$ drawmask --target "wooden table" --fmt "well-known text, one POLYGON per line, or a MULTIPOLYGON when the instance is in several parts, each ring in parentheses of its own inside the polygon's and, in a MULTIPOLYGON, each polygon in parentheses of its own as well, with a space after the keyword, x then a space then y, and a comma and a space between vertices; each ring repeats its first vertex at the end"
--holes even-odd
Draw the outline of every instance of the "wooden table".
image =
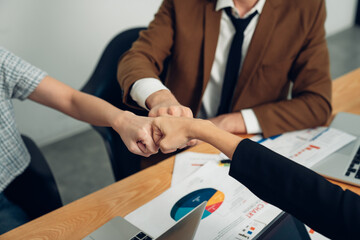
MULTIPOLYGON (((17 228, 1 236, 0 239, 81 239, 111 219, 116 216, 124 216, 156 197, 170 187, 174 158, 174 156, 156 165, 142 171, 91 194, 17 228)), ((342 111, 360 114, 360 68, 338 79, 333 82, 333 112, 336 113, 342 111)), ((186 151, 202 152, 205 153, 219 153, 219 151, 208 144, 204 143, 186 151)), ((360 195, 360 188, 332 181, 344 188, 348 188, 360 195)))
POLYGON ((347 74, 333 81, 333 87, 332 96, 333 100, 332 104, 333 108, 333 115, 339 112, 346 112, 358 114, 360 115, 360 67, 354 71, 347 74))

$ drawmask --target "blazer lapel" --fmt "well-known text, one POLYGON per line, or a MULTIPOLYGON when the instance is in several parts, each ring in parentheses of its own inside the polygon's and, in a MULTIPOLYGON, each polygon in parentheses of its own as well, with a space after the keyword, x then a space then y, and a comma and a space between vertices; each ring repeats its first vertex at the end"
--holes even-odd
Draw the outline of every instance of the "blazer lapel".
POLYGON ((253 76, 262 60, 266 49, 269 42, 272 36, 273 31, 279 15, 276 9, 281 0, 267 0, 265 4, 261 14, 256 28, 253 36, 246 56, 244 60, 243 65, 236 88, 235 88, 233 101, 232 104, 232 108, 235 109, 240 102, 235 96, 240 96, 241 92, 244 91, 247 84, 253 76))
POLYGON ((208 1, 205 5, 205 14, 204 18, 205 22, 204 39, 204 50, 203 48, 204 54, 203 58, 204 63, 203 72, 203 81, 202 94, 204 93, 205 89, 210 77, 210 74, 215 55, 218 38, 219 35, 221 15, 222 11, 215 11, 215 5, 216 1, 208 1))

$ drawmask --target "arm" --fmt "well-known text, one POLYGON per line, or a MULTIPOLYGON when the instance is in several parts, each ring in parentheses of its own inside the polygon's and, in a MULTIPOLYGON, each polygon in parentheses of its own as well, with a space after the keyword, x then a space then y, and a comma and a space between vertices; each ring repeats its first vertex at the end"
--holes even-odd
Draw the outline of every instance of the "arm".
POLYGON ((276 135, 283 132, 312 127, 325 124, 331 113, 331 80, 329 72, 329 59, 327 46, 325 36, 324 24, 326 16, 325 1, 314 1, 318 5, 313 8, 313 18, 311 26, 307 26, 309 29, 307 35, 300 51, 297 55, 294 61, 288 76, 294 83, 292 91, 292 99, 269 103, 257 106, 253 108, 262 129, 265 137, 276 135))
POLYGON ((157 117, 153 123, 153 138, 155 142, 160 148, 162 152, 167 153, 173 152, 179 148, 183 147, 185 143, 193 139, 198 139, 207 142, 216 147, 229 157, 231 159, 236 147, 242 138, 220 129, 215 126, 212 122, 208 120, 184 118, 168 117, 157 117))
POLYGON ((130 151, 136 154, 147 156, 157 152, 158 150, 151 137, 151 119, 139 117, 129 112, 121 111, 105 101, 96 97, 78 91, 62 83, 51 77, 46 76, 29 96, 30 99, 34 101, 60 111, 76 119, 87 122, 93 125, 102 126, 109 126, 119 133, 124 142, 130 151))
POLYGON ((342 189, 338 186, 329 182, 324 178, 313 171, 302 166, 250 140, 244 140, 238 146, 234 154, 229 174, 247 187, 255 194, 262 199, 274 205, 291 214, 315 230, 331 239, 357 239, 360 233, 358 226, 360 226, 360 196, 351 191, 342 189))
POLYGON ((214 125, 223 130, 231 133, 235 133, 242 134, 247 133, 247 130, 245 122, 241 112, 237 112, 233 113, 223 114, 213 118, 209 119, 214 125))
POLYGON ((172 93, 159 83, 154 88, 146 86, 146 82, 141 80, 161 81, 159 77, 164 67, 164 61, 171 53, 171 49, 173 45, 174 29, 173 2, 170 0, 165 0, 162 4, 154 19, 150 24, 147 30, 141 32, 139 38, 133 45, 131 49, 123 55, 118 66, 118 80, 124 92, 124 97, 123 101, 132 106, 134 99, 140 106, 150 108, 149 116, 152 117, 163 115, 168 115, 189 117, 193 117, 192 111, 187 107, 181 105, 177 100, 172 93), (146 92, 144 97, 144 91, 140 90, 146 88, 146 92))
POLYGON ((167 152, 173 151, 184 143, 193 138, 197 138, 211 144, 226 154, 232 161, 229 174, 247 187, 255 194, 262 199, 290 213, 315 230, 332 239, 357 239, 360 233, 358 226, 360 226, 360 197, 349 190, 343 190, 338 186, 331 183, 321 176, 310 170, 250 140, 243 140, 239 137, 217 128, 210 122, 205 120, 163 117, 155 119, 153 123, 154 132, 154 140, 159 144, 162 151, 167 152))

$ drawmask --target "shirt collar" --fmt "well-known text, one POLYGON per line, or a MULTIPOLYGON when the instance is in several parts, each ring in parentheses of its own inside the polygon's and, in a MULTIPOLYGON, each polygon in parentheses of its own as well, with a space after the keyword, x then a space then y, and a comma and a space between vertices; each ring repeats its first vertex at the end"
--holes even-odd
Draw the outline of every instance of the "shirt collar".
MULTIPOLYGON (((236 10, 234 4, 233 0, 217 0, 216 7, 216 11, 218 11, 228 7, 231 7, 233 11, 236 10)), ((254 12, 257 11, 259 14, 260 15, 262 11, 265 4, 266 0, 258 0, 258 1, 255 5, 250 11, 245 14, 244 18, 245 18, 254 12)), ((236 12, 237 14, 237 11, 236 12)))

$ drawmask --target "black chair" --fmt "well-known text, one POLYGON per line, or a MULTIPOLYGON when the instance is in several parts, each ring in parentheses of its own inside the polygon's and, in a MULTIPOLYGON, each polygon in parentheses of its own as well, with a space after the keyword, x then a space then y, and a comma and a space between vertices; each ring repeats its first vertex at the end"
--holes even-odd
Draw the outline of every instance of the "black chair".
POLYGON ((18 176, 4 191, 4 193, 8 199, 22 208, 26 212, 30 219, 34 219, 54 210, 62 206, 63 205, 61 200, 55 180, 49 167, 42 153, 35 143, 28 137, 21 135, 31 157, 31 161, 30 164, 21 175, 18 176))
MULTIPOLYGON (((119 84, 117 81, 117 69, 119 58, 130 48, 132 44, 139 36, 139 31, 146 29, 144 28, 135 28, 123 32, 114 37, 110 42, 105 49, 91 77, 82 89, 82 91, 105 100, 117 107, 123 110, 128 110, 133 112, 138 115, 146 115, 146 111, 140 111, 132 109, 122 103, 122 92, 119 84)), ((114 176, 116 181, 120 180, 140 170, 140 157, 128 151, 125 145, 116 131, 108 127, 103 127, 91 126, 102 136, 111 163, 114 176)))

